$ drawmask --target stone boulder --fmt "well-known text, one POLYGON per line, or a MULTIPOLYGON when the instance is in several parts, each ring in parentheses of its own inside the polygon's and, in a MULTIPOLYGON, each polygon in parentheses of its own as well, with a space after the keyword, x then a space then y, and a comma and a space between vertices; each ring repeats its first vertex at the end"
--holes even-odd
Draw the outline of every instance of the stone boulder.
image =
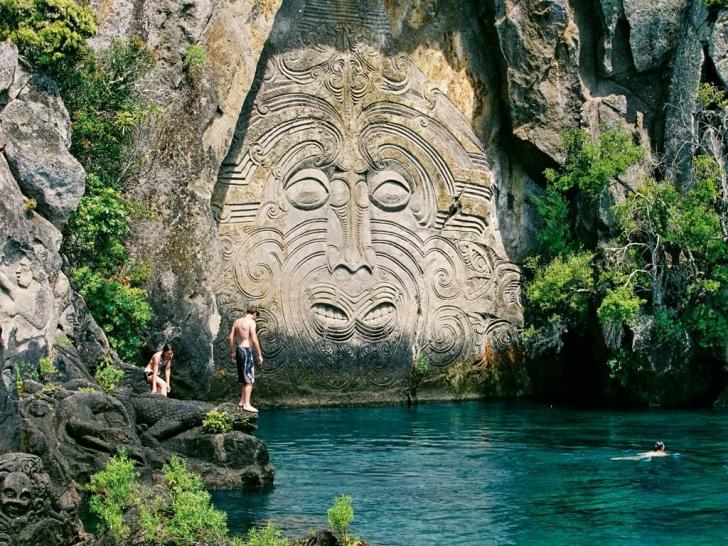
POLYGON ((710 55, 723 86, 728 86, 728 10, 721 10, 718 15, 713 27, 709 43, 709 51, 710 55))
POLYGON ((624 12, 630 28, 629 41, 635 67, 640 73, 653 70, 663 65, 670 57, 676 45, 679 32, 683 27, 685 14, 690 4, 690 0, 623 0, 624 12))
POLYGON ((201 402, 183 401, 150 394, 135 394, 130 388, 120 388, 112 393, 106 393, 92 381, 77 379, 51 388, 35 387, 32 381, 25 381, 25 392, 18 401, 18 410, 22 423, 22 445, 25 450, 41 457, 55 485, 79 493, 92 474, 102 469, 110 457, 124 449, 140 466, 146 479, 151 479, 173 455, 182 455, 190 469, 200 473, 208 486, 234 488, 246 486, 259 486, 272 483, 274 470, 269 463, 267 449, 261 441, 249 434, 255 430, 256 415, 222 406, 220 411, 230 411, 235 429, 227 433, 209 434, 201 427, 205 414, 216 406, 201 402))
MULTIPOLYGON (((17 94, 11 93, 8 102, 0 113, 0 146, 13 174, 25 196, 36 201, 38 211, 58 228, 62 227, 77 207, 85 189, 85 171, 78 161, 69 153, 70 141, 70 119, 54 81, 44 75, 32 75, 17 90, 17 94)), ((5 63, 12 63, 13 55, 4 55, 5 63)), ((6 65, 2 72, 10 73, 10 67, 6 65)))
POLYGON ((579 30, 568 2, 564 0, 536 0, 518 1, 507 0, 496 3, 496 28, 503 57, 505 61, 508 98, 514 136, 532 144, 541 151, 555 159, 560 157, 561 135, 564 130, 578 126, 580 108, 584 98, 584 92, 579 75, 579 61, 580 49, 579 30))

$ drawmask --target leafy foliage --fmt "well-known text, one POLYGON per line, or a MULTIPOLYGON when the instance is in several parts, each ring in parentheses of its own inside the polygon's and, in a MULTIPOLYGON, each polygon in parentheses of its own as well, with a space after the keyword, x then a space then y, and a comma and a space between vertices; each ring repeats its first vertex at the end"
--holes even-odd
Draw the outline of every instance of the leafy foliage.
POLYGON ((0 0, 0 41, 11 40, 16 44, 21 54, 34 64, 44 69, 59 61, 72 59, 88 50, 85 40, 96 33, 96 18, 93 10, 72 0, 0 0))
POLYGON ((703 0, 706 6, 724 9, 728 9, 728 0, 703 0))
POLYGON ((124 524, 124 512, 132 506, 136 498, 137 480, 138 475, 134 468, 134 464, 125 451, 116 456, 109 459, 105 469, 93 475, 90 482, 85 489, 92 494, 90 501, 90 510, 101 519, 102 526, 116 542, 121 542, 128 537, 131 531, 128 525, 124 524))
POLYGON ((95 373, 95 379, 104 390, 108 392, 113 391, 119 384, 124 375, 122 370, 115 366, 111 358, 107 355, 100 362, 95 373))
POLYGON ((232 430, 232 425, 229 415, 224 411, 214 409, 207 412, 202 423, 204 429, 210 432, 217 433, 223 433, 232 430))
POLYGON ((273 522, 269 521, 265 527, 251 529, 248 535, 248 546, 288 546, 290 542, 282 533, 273 522))
MULTIPOLYGON (((644 369, 633 353, 634 347, 623 345, 624 328, 635 327, 640 316, 647 318, 651 347, 663 347, 666 355, 691 344, 717 356, 726 354, 728 347, 728 239, 726 232, 726 195, 721 190, 724 174, 715 160, 702 154, 694 158, 694 170, 690 183, 681 189, 668 182, 645 177, 639 187, 626 187, 626 200, 615 207, 615 225, 602 233, 591 250, 586 251, 587 242, 579 237, 575 228, 574 205, 578 200, 582 207, 596 206, 596 198, 643 157, 643 150, 626 134, 610 128, 602 131, 599 138, 592 138, 582 131, 570 132, 565 137, 566 162, 560 170, 548 170, 545 175, 550 184, 545 195, 534 202, 546 225, 540 234, 541 252, 526 262, 530 275, 525 291, 528 326, 523 337, 527 344, 541 343, 544 338, 552 338, 551 348, 560 347, 560 336, 567 331, 582 331, 594 316, 602 326, 604 339, 609 350, 607 365, 612 377, 625 384, 635 371, 644 369)), ((702 87, 700 97, 706 107, 723 108, 727 105, 725 92, 707 85, 702 87)))
POLYGON ((527 284, 526 297, 529 306, 539 317, 543 317, 549 322, 561 319, 568 323, 577 324, 583 321, 588 310, 589 300, 594 288, 594 281, 592 267, 594 255, 588 252, 581 252, 567 257, 557 256, 545 266, 541 266, 538 261, 529 261, 529 268, 535 272, 533 279, 527 284))
POLYGON ((58 370, 55 364, 54 360, 51 356, 47 356, 39 359, 39 370, 40 376, 47 380, 52 376, 57 374, 58 370))
POLYGON ((194 43, 191 43, 186 46, 184 58, 184 66, 193 73, 199 73, 208 61, 208 55, 204 48, 198 44, 194 43))
POLYGON ((123 187, 127 179, 138 171, 144 160, 133 146, 136 131, 152 119, 158 108, 147 100, 137 82, 154 66, 154 56, 140 39, 133 38, 126 42, 113 41, 109 49, 98 54, 88 51, 81 55, 72 69, 64 65, 57 67, 54 73, 73 122, 73 140, 71 150, 87 170, 86 191, 75 214, 69 220, 64 233, 63 252, 69 259, 72 283, 86 301, 91 313, 107 335, 111 345, 123 359, 131 361, 138 359, 152 312, 145 291, 148 271, 146 264, 130 261, 126 249, 126 243, 130 235, 130 222, 143 214, 141 206, 123 196, 123 187))
POLYGON ((614 179, 644 157, 644 150, 633 142, 630 135, 617 129, 604 129, 599 138, 593 138, 584 130, 567 131, 563 138, 566 155, 566 161, 561 170, 546 169, 545 176, 550 184, 562 193, 575 188, 590 198, 594 198, 604 190, 614 179))
POLYGON ((105 469, 93 475, 86 489, 93 494, 90 503, 91 511, 100 518, 104 530, 112 540, 118 543, 125 543, 132 533, 140 533, 140 542, 162 546, 172 544, 183 546, 191 546, 201 544, 230 544, 225 513, 212 507, 210 494, 204 490, 202 479, 187 469, 180 457, 174 457, 163 467, 164 481, 163 492, 140 483, 133 463, 126 453, 122 452, 109 460, 105 469))
MULTIPOLYGON (((0 39, 10 39, 36 67, 50 74, 57 82, 72 121, 72 152, 87 172, 86 190, 78 209, 65 228, 62 250, 69 260, 74 287, 83 295, 93 316, 108 335, 111 344, 123 359, 132 360, 139 356, 143 333, 147 327, 152 314, 145 292, 146 277, 137 273, 145 267, 130 266, 125 246, 130 234, 130 222, 140 214, 140 207, 121 195, 125 182, 142 168, 148 159, 134 145, 138 131, 153 119, 160 108, 148 100, 138 82, 156 63, 153 55, 140 38, 112 42, 107 50, 96 53, 84 43, 97 29, 93 10, 72 0, 0 0, 0 39)), ((30 214, 36 205, 29 200, 26 209, 30 214)))
POLYGON ((355 546, 359 541, 350 537, 348 529, 354 518, 354 514, 351 496, 345 495, 334 498, 333 506, 327 510, 327 516, 329 524, 338 538, 340 543, 345 546, 355 546))

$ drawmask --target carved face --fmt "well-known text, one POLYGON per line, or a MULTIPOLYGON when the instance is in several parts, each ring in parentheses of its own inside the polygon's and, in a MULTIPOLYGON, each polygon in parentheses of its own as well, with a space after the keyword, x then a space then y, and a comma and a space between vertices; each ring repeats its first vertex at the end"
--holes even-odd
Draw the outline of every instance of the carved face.
POLYGON ((477 356, 489 334, 510 325, 519 314, 518 271, 490 248, 490 176, 482 149, 460 114, 437 92, 427 87, 424 77, 405 57, 386 57, 362 42, 355 42, 349 29, 321 29, 336 35, 326 43, 339 43, 338 47, 305 42, 300 49, 274 56, 249 114, 244 134, 235 142, 221 172, 213 204, 219 220, 226 274, 219 281, 218 302, 231 319, 253 300, 263 306, 259 329, 269 371, 310 367, 330 388, 338 388, 355 379, 381 386, 390 384, 408 370, 412 345, 421 349, 435 366, 477 356))
POLYGON ((30 480, 27 475, 21 472, 12 472, 4 478, 2 489, 2 496, 0 502, 3 512, 11 518, 16 518, 24 516, 30 510, 32 502, 32 485, 30 480))
POLYGON ((19 262, 16 268, 16 281, 18 286, 22 288, 28 288, 32 282, 34 276, 30 261, 26 258, 22 258, 19 262))

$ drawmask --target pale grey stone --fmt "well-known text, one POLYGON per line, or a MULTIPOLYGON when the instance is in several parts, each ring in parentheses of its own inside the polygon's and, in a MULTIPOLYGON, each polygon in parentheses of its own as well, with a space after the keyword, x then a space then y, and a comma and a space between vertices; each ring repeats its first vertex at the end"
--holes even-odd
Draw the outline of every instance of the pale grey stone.
POLYGON ((683 27, 685 14, 690 2, 686 0, 623 0, 624 12, 630 26, 630 45, 636 69, 641 72, 655 69, 665 63, 677 45, 679 33, 683 27))
POLYGON ((70 144, 70 121, 55 84, 52 80, 43 76, 34 76, 15 99, 8 103, 0 114, 0 138, 5 144, 3 152, 18 183, 26 197, 36 199, 38 211, 58 227, 62 227, 77 207, 85 187, 85 173, 83 167, 68 151, 70 144))
POLYGON ((0 107, 5 104, 4 97, 14 81, 15 73, 18 63, 18 50, 12 42, 2 42, 0 45, 0 107))
POLYGON ((335 24, 336 17, 354 17, 358 3, 353 2, 335 11, 322 1, 309 3, 297 19, 299 26, 275 35, 259 89, 242 111, 236 137, 219 173, 212 204, 219 231, 222 272, 214 281, 222 325, 215 347, 218 368, 226 371, 226 381, 236 381, 227 338, 232 323, 251 303, 263 306, 258 331, 266 357, 264 367, 266 389, 326 393, 341 400, 350 393, 373 389, 382 394, 400 390, 414 356, 424 355, 433 369, 443 369, 456 362, 475 362, 489 349, 506 349, 523 318, 520 303, 520 269, 504 257, 500 234, 493 226, 493 173, 484 149, 464 117, 406 56, 387 54, 388 28, 370 2, 366 19, 350 30, 335 24))
POLYGON ((505 59, 508 96, 514 136, 529 142, 554 159, 560 158, 561 136, 563 131, 578 125, 580 106, 584 99, 584 91, 579 76, 579 31, 567 2, 563 0, 536 0, 516 1, 506 0, 496 5, 496 24, 501 50, 505 59))
POLYGON ((718 74, 724 86, 728 85, 728 10, 721 10, 718 15, 713 28, 709 44, 709 52, 718 74))

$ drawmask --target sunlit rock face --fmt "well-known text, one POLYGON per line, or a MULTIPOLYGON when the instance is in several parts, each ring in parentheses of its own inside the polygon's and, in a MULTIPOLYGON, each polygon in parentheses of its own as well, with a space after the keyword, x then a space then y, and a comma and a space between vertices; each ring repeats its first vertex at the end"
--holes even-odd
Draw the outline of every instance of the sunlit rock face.
POLYGON ((263 306, 259 334, 266 359, 264 384, 335 392, 394 388, 410 370, 413 350, 427 356, 432 367, 479 359, 487 347, 507 347, 521 321, 518 269, 502 255, 499 232, 492 224, 492 181, 487 154, 461 114, 392 43, 385 12, 377 2, 307 2, 305 8, 280 12, 259 71, 258 87, 245 104, 230 152, 220 172, 212 203, 220 233, 224 267, 217 284, 217 298, 224 324, 217 346, 218 363, 233 373, 226 335, 232 321, 251 303, 263 306))

